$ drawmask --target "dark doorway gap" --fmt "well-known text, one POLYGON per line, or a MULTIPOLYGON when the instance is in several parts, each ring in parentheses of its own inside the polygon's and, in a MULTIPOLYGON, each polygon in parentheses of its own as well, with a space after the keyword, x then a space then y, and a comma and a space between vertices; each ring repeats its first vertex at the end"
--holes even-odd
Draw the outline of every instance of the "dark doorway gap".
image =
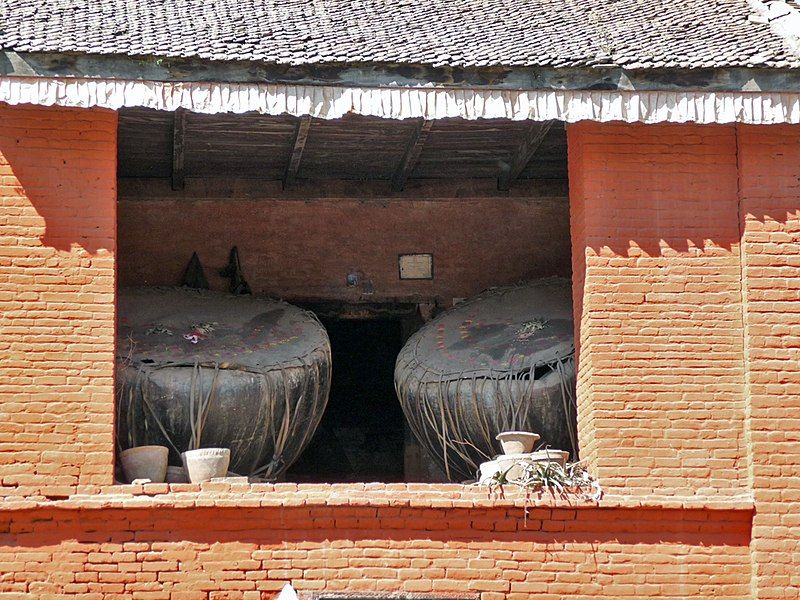
POLYGON ((393 377, 395 361, 404 341, 403 327, 400 319, 324 319, 323 323, 328 331, 331 342, 333 368, 331 394, 321 422, 314 437, 305 451, 286 474, 286 481, 335 483, 354 482, 404 482, 404 417, 394 389, 393 377))

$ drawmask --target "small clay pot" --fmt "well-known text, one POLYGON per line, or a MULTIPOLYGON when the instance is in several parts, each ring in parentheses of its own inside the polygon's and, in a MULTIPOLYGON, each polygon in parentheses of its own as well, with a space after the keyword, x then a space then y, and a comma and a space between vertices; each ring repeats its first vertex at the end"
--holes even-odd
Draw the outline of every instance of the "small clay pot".
POLYGON ((201 483, 219 477, 225 477, 228 471, 228 467, 230 462, 230 450, 226 448, 203 448, 184 452, 181 456, 184 464, 185 470, 191 483, 201 483))
POLYGON ((541 438, 538 434, 529 432, 517 431, 508 431, 499 433, 495 438, 501 442, 504 455, 517 454, 522 454, 531 452, 535 443, 541 438))
POLYGON ((189 479, 183 466, 168 466, 166 474, 166 483, 189 483, 189 479))
POLYGON ((122 467, 128 482, 140 479, 148 479, 154 483, 163 483, 165 480, 168 462, 169 451, 167 447, 155 445, 147 445, 128 449, 121 452, 120 457, 122 467))

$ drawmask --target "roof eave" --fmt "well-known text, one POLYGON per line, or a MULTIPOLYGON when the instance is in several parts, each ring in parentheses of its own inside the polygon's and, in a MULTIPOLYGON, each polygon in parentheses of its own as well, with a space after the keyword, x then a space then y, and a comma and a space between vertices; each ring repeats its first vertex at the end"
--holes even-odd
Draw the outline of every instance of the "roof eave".
POLYGON ((409 87, 430 86, 455 88, 533 90, 538 89, 572 90, 667 91, 692 90, 710 92, 800 92, 800 69, 761 68, 757 67, 631 69, 611 64, 601 64, 583 67, 526 67, 504 66, 469 67, 440 65, 357 63, 337 64, 326 63, 300 65, 245 61, 214 61, 205 59, 47 52, 30 53, 0 50, 0 77, 93 78, 146 81, 191 82, 281 83, 289 84, 368 87, 409 87))

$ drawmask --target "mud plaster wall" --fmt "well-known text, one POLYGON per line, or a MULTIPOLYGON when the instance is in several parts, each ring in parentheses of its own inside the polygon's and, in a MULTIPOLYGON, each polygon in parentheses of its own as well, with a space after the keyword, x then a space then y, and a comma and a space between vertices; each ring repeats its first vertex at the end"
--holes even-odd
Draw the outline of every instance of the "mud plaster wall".
POLYGON ((567 198, 555 196, 521 197, 480 197, 477 192, 459 197, 427 197, 424 189, 399 198, 346 196, 322 198, 314 188, 290 198, 282 198, 279 191, 273 196, 254 197, 251 192, 198 180, 188 182, 186 191, 176 195, 159 182, 121 180, 119 199, 119 285, 177 285, 193 251, 197 251, 213 289, 224 289, 228 281, 217 275, 233 245, 238 245, 245 277, 255 292, 291 299, 360 300, 369 301, 435 299, 448 306, 454 298, 470 296, 490 286, 514 283, 534 277, 570 274, 569 213, 567 198), (433 253, 435 274, 432 280, 400 280, 397 256, 404 253, 433 253), (354 272, 371 283, 372 291, 362 286, 347 287, 346 276, 354 272))

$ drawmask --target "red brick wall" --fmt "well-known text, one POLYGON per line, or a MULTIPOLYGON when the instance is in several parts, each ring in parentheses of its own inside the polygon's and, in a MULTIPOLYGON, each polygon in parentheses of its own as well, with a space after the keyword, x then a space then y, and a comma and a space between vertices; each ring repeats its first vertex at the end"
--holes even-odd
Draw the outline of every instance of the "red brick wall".
MULTIPOLYGON (((572 272, 574 327, 574 335, 577 363, 577 422, 580 456, 595 472, 597 468, 597 450, 595 436, 595 416, 591 400, 592 376, 592 357, 593 344, 582 345, 583 337, 581 332, 589 329, 588 315, 584 310, 584 291, 586 279, 586 251, 582 244, 586 237, 585 213, 583 200, 585 196, 584 157, 583 146, 573 142, 568 147, 569 156, 570 200, 570 230, 572 242, 571 260, 572 272)), ((568 136, 572 127, 568 127, 568 136)))
POLYGON ((121 285, 177 285, 193 251, 197 250, 212 287, 224 289, 228 282, 217 275, 234 244, 239 248, 245 277, 255 291, 289 299, 369 300, 435 298, 448 307, 454 298, 473 295, 493 285, 510 284, 534 277, 570 274, 569 214, 567 197, 482 197, 488 192, 469 188, 457 197, 430 197, 426 187, 395 198, 376 196, 324 197, 312 188, 304 198, 282 199, 280 189, 274 191, 214 185, 198 180, 189 181, 186 192, 174 195, 157 182, 123 182, 119 207, 119 276, 121 285), (399 280, 398 254, 431 251, 434 255, 434 279, 430 281, 399 280), (373 282, 374 294, 362 297, 360 288, 348 288, 344 281, 350 271, 360 271, 373 282))
POLYGON ((800 182, 800 127, 751 127, 739 127, 739 155, 745 303, 747 383, 749 400, 749 439, 752 485, 757 508, 753 532, 753 558, 755 566, 755 589, 757 598, 800 597, 800 182))
POLYGON ((568 127, 576 304, 580 311, 580 347, 579 402, 581 447, 605 486, 630 492, 658 490, 662 493, 730 493, 745 489, 747 477, 744 432, 743 346, 737 193, 736 132, 734 127, 679 125, 637 125, 584 123, 568 127))
POLYGON ((334 504, 304 502, 294 486, 284 485, 261 496, 241 498, 239 506, 205 494, 206 508, 183 502, 183 507, 148 507, 63 509, 42 508, 0 513, 0 572, 0 591, 27 597, 136 598, 157 600, 270 599, 288 581, 300 592, 398 592, 440 594, 485 600, 508 600, 580 598, 746 598, 750 588, 749 537, 751 512, 735 510, 569 507, 534 506, 525 521, 523 508, 466 494, 425 502, 414 492, 398 488, 370 506, 360 502, 366 495, 363 486, 339 486, 341 496, 328 489, 328 500, 334 504))
MULTIPOLYGON (((605 489, 625 501, 597 506, 537 505, 525 525, 521 507, 457 486, 427 491, 378 487, 380 499, 365 490, 333 486, 314 499, 292 486, 216 494, 203 490, 187 495, 159 488, 160 499, 123 501, 109 491, 60 503, 29 499, 0 503, 0 594, 14 599, 65 596, 193 599, 270 597, 287 580, 303 591, 409 591, 478 594, 481 600, 578 597, 797 597, 800 589, 800 251, 800 133, 796 127, 648 126, 581 124, 569 127, 574 288, 579 320, 581 437, 583 448, 605 489), (756 509, 707 507, 703 498, 734 495, 753 496, 756 509), (667 497, 690 493, 697 505, 667 497), (662 498, 629 497, 656 490, 662 498)), ((0 496, 61 495, 110 483, 112 467, 115 210, 115 115, 111 112, 0 107, 0 496)), ((157 277, 176 276, 199 243, 210 275, 234 242, 243 250, 246 274, 268 273, 255 287, 307 295, 342 295, 343 273, 327 280, 325 274, 354 265, 374 278, 377 298, 384 294, 455 295, 546 264, 568 270, 568 252, 541 262, 538 248, 563 238, 525 216, 563 215, 564 206, 551 200, 463 198, 454 201, 343 202, 334 197, 307 203, 241 197, 231 201, 236 219, 211 236, 200 225, 221 216, 222 200, 147 199, 140 194, 124 197, 122 208, 128 252, 137 245, 151 254, 157 277), (445 275, 439 283, 403 288, 394 278, 397 251, 421 251, 419 241, 433 242, 445 275), (301 273, 291 273, 290 252, 315 255, 301 273), (181 249, 181 257, 158 253, 164 239, 181 249), (500 216, 510 217, 506 230, 485 230, 500 216), (323 233, 335 244, 315 254, 323 233), (358 265, 342 260, 341 245, 358 265), (275 229, 295 232, 275 240, 275 229), (395 236, 414 248, 393 246, 395 236)), ((146 262, 130 261, 128 277, 143 277, 146 262)))
POLYGON ((109 111, 10 107, 0 104, 0 496, 38 493, 67 494, 78 484, 110 484, 112 475, 114 277, 116 170, 116 114, 109 111))

